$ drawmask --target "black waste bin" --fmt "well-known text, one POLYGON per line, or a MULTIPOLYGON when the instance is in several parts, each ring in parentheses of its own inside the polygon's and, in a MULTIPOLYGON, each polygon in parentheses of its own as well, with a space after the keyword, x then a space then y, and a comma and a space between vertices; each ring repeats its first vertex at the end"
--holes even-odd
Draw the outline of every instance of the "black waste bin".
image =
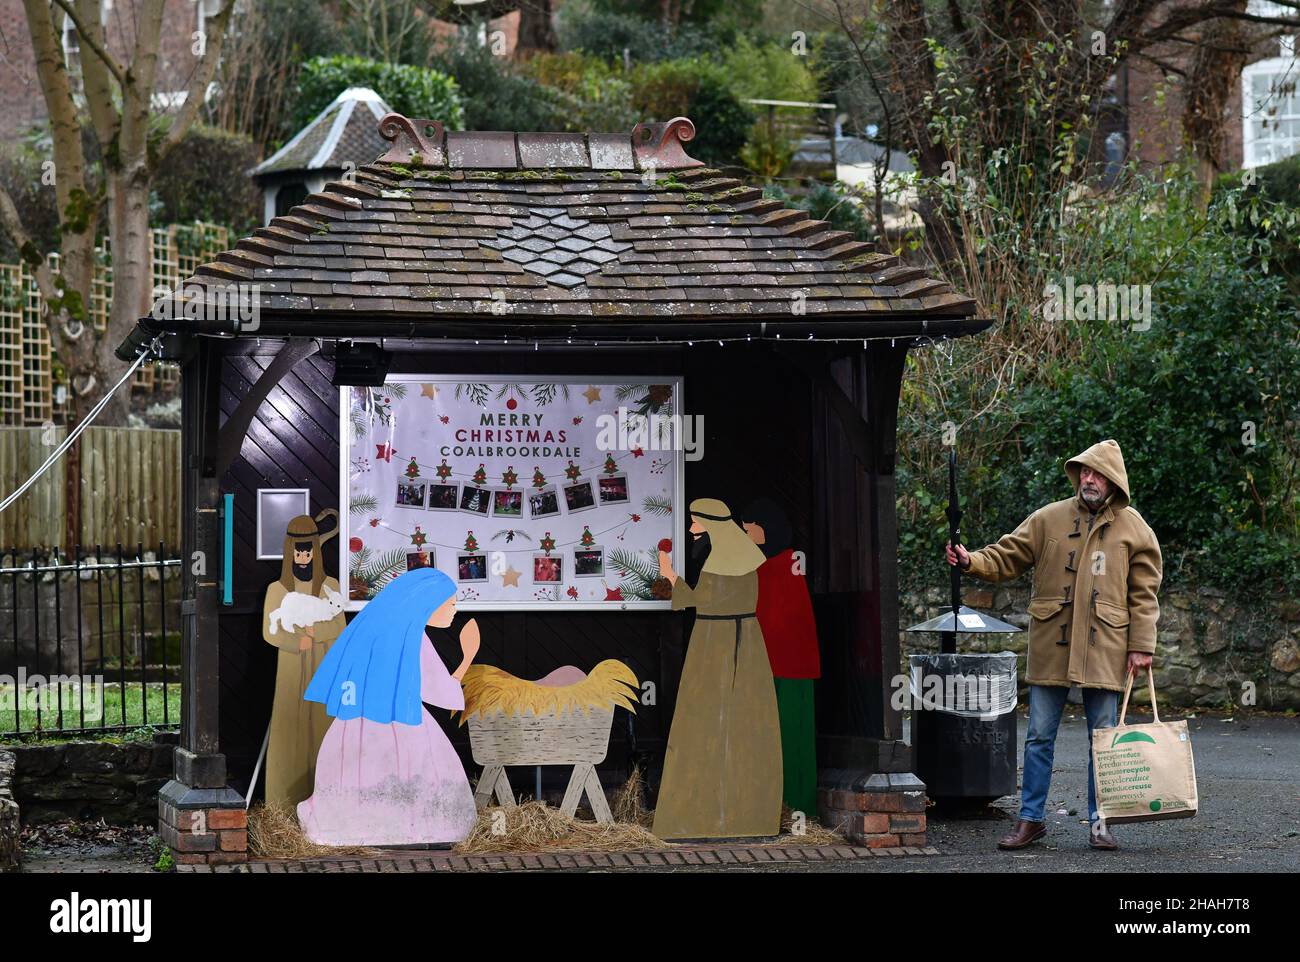
POLYGON ((917 654, 909 656, 912 717, 911 734, 916 775, 926 784, 927 795, 939 804, 954 807, 981 807, 996 799, 1017 793, 1016 655, 1010 651, 991 654, 917 654))

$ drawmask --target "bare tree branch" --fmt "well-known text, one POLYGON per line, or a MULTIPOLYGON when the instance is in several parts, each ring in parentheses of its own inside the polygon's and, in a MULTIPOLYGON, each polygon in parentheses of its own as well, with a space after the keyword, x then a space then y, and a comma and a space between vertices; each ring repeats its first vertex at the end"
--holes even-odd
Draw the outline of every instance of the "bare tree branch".
POLYGON ((41 296, 47 302, 53 301, 57 295, 48 261, 44 253, 38 250, 28 234, 10 194, 4 187, 0 185, 0 225, 9 236, 20 253, 21 258, 32 267, 41 296))
POLYGON ((205 101, 207 89, 215 74, 236 0, 226 0, 221 10, 204 24, 204 51, 189 85, 184 102, 169 128, 158 151, 156 163, 161 163, 183 138, 192 125, 200 108, 205 101))
POLYGON ((103 37, 99 23, 95 21, 92 28, 83 18, 70 0, 53 0, 54 4, 62 10, 73 23, 77 31, 80 42, 86 44, 104 66, 113 76, 121 87, 125 87, 127 81, 124 68, 109 54, 102 43, 103 37))
POLYGON ((102 47, 105 41, 103 26, 97 13, 98 6, 101 0, 77 0, 79 13, 83 21, 87 22, 87 30, 90 36, 92 55, 81 57, 85 98, 96 133, 102 145, 109 145, 115 139, 120 128, 120 119, 115 100, 110 66, 93 50, 102 47))

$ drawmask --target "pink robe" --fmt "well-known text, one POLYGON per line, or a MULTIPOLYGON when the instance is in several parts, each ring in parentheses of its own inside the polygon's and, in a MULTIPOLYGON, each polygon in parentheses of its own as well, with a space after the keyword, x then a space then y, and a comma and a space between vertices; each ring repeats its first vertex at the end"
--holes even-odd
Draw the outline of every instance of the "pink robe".
MULTIPOLYGON (((360 718, 348 720, 333 719, 324 737, 317 760, 313 795, 298 805, 298 817, 305 836, 317 844, 333 846, 365 845, 370 846, 448 843, 464 840, 477 822, 474 797, 459 758, 434 718, 425 710, 420 724, 380 723, 360 718)), ((442 708, 464 710, 463 691, 426 638, 421 647, 421 701, 442 708)))

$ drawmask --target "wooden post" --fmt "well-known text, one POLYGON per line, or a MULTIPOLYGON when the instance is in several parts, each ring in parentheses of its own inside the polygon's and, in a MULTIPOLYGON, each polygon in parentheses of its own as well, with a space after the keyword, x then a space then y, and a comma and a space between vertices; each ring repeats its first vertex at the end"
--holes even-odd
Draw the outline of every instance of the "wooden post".
POLYGON ((159 832, 178 862, 223 864, 247 860, 246 810, 244 796, 226 784, 226 762, 219 742, 219 560, 217 447, 222 356, 218 343, 195 337, 182 370, 182 667, 183 687, 181 740, 174 753, 174 777, 159 792, 159 832))
POLYGON ((880 341, 849 357, 823 360, 824 370, 814 379, 819 397, 813 424, 814 456, 822 477, 814 477, 814 553, 810 570, 823 641, 823 678, 819 690, 819 766, 877 772, 907 772, 911 758, 902 740, 901 711, 891 706, 892 680, 899 673, 897 551, 894 472, 896 415, 907 341, 893 345, 880 341))
MULTIPOLYGON (((218 566, 221 549, 218 530, 218 480, 216 473, 221 358, 209 340, 199 338, 193 357, 185 364, 183 378, 182 419, 183 530, 182 534, 183 618, 182 666, 185 682, 181 748, 201 757, 218 753, 218 566)), ((221 781, 224 786, 224 758, 221 781)))

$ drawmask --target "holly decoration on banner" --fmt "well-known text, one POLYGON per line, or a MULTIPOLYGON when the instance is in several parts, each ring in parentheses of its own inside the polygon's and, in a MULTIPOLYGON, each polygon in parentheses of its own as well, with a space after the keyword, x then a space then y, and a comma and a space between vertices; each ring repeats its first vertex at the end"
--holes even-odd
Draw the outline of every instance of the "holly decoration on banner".
POLYGON ((427 540, 427 536, 422 531, 420 526, 416 524, 414 533, 411 536, 411 542, 414 547, 421 549, 427 540))
POLYGON ((540 545, 542 550, 548 554, 556 548, 556 542, 549 531, 547 531, 542 539, 540 539, 540 545))
POLYGON ((453 470, 444 457, 441 463, 435 469, 435 473, 439 480, 445 480, 451 476, 453 470))
POLYGON ((570 460, 564 471, 567 480, 571 481, 575 481, 581 476, 581 469, 570 460))
POLYGON ((413 479, 419 477, 420 473, 420 469, 416 457, 411 457, 410 461, 405 470, 406 477, 413 479))
POLYGON ((535 467, 532 479, 532 483, 534 487, 540 490, 546 486, 547 482, 546 476, 541 471, 539 467, 535 467))
POLYGON ((582 534, 580 538, 580 544, 585 548, 589 548, 595 543, 595 539, 589 530, 589 526, 584 525, 582 534))
POLYGON ((478 543, 472 531, 473 530, 467 530, 467 537, 464 544, 464 550, 471 552, 476 552, 478 549, 478 543))
POLYGON ((518 481, 518 476, 511 465, 507 469, 502 475, 502 481, 505 485, 507 489, 511 489, 518 481))
POLYGON ((474 473, 472 477, 473 483, 480 486, 486 483, 487 476, 484 464, 481 463, 478 468, 474 473))
POLYGON ((616 461, 612 454, 607 454, 604 464, 604 471, 608 474, 615 474, 618 470, 618 466, 616 461))
POLYGON ((636 402, 639 406, 636 412, 642 416, 658 413, 660 409, 670 402, 672 397, 672 385, 649 385, 646 395, 640 398, 636 402))

